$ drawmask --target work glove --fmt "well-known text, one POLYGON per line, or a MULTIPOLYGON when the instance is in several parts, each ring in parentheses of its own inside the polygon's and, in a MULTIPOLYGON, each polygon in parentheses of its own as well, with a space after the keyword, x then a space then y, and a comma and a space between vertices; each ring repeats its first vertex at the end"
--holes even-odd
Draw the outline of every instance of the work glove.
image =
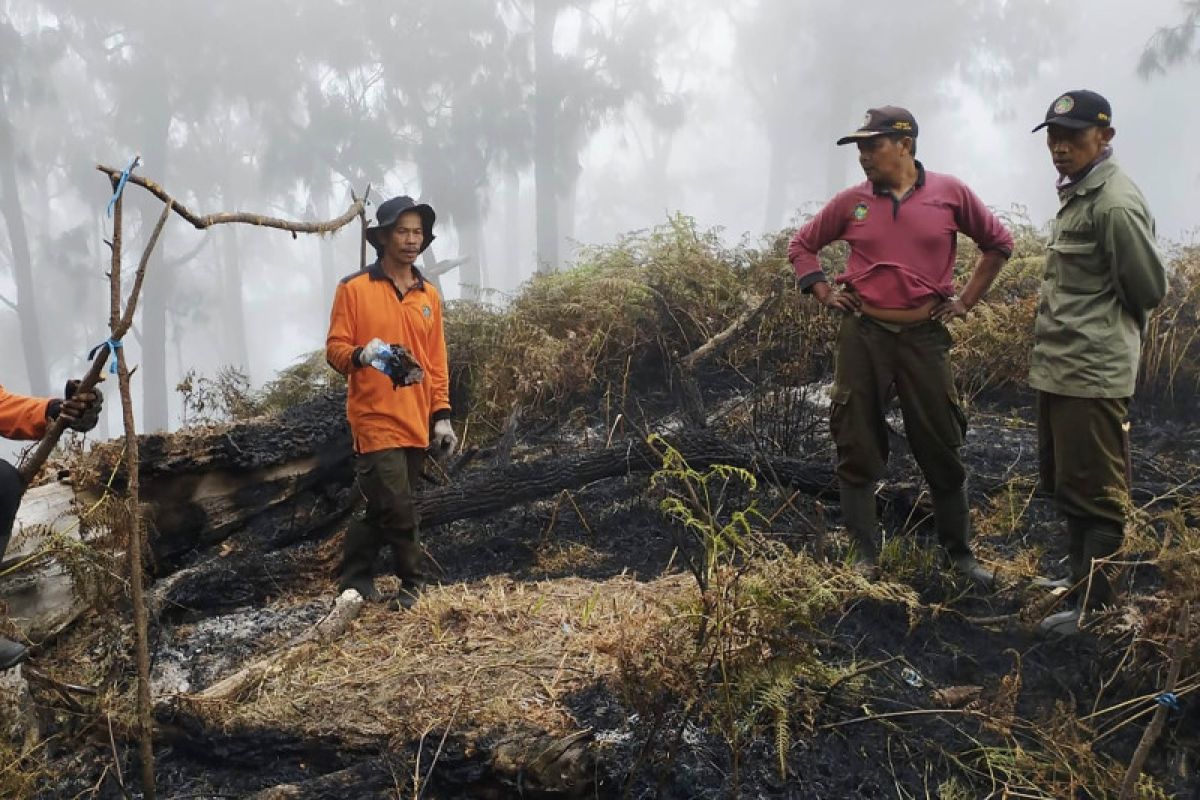
POLYGON ((441 419, 434 423, 430 443, 430 448, 435 459, 444 460, 454 453, 458 443, 458 439, 449 419, 441 419))
POLYGON ((408 350, 401 344, 388 344, 377 338, 372 338, 354 357, 354 361, 360 366, 368 365, 377 369, 392 379, 393 388, 420 383, 425 375, 420 365, 408 350))
POLYGON ((53 399, 47 410, 47 417, 52 420, 62 416, 67 420, 67 426, 76 431, 87 432, 93 429, 98 423, 103 404, 103 394, 97 385, 85 394, 77 392, 81 381, 73 379, 67 381, 64 391, 64 399, 53 399))
POLYGON ((390 346, 378 338, 373 338, 355 353, 354 358, 356 366, 373 366, 383 371, 383 359, 390 350, 390 346))

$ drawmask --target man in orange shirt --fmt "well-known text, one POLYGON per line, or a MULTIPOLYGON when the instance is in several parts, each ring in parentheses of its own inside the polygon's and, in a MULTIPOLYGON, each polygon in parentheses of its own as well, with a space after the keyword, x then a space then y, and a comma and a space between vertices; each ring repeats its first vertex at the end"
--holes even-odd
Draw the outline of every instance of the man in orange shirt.
POLYGON ((382 545, 391 544, 393 571, 402 583, 395 605, 410 608, 425 585, 414 493, 427 447, 440 457, 452 453, 458 442, 450 422, 449 383, 441 300, 435 287, 424 279, 414 262, 433 240, 434 212, 432 208, 403 195, 384 202, 377 210, 377 224, 365 232, 379 259, 369 267, 343 279, 336 290, 326 348, 327 363, 348 377, 347 410, 355 451, 355 476, 366 505, 364 513, 355 518, 346 532, 338 591, 354 588, 366 599, 379 599, 373 580, 375 562, 382 545), (408 369, 404 363, 410 356, 421 369, 408 369))
MULTIPOLYGON (((68 381, 64 398, 35 398, 10 394, 0 385, 0 436, 11 439, 36 440, 44 435, 50 421, 63 416, 71 428, 80 431, 90 431, 97 424, 102 406, 102 395, 98 388, 86 393, 77 392, 78 381, 68 381)), ((12 533, 12 528, 25 487, 16 467, 0 459, 0 562, 3 557, 12 533)), ((0 671, 14 667, 25 658, 27 651, 25 646, 0 636, 0 671)))

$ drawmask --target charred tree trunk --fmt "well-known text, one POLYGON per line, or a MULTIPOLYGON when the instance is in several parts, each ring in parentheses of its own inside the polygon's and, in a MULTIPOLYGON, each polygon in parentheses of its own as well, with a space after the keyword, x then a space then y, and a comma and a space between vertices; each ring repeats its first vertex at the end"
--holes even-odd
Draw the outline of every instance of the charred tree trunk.
POLYGON ((12 251, 12 263, 22 348, 31 394, 38 396, 51 395, 35 294, 32 267, 32 259, 16 173, 16 151, 12 128, 5 109, 0 108, 0 212, 4 216, 12 251))

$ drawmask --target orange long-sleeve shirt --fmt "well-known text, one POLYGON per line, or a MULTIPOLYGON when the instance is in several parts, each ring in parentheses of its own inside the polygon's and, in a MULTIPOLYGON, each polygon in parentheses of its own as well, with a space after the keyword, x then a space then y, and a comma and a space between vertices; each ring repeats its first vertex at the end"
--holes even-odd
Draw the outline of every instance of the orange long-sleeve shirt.
POLYGON ((12 439, 24 439, 28 440, 39 439, 44 435, 47 428, 47 412, 51 398, 36 398, 10 394, 0 385, 0 436, 12 439))
POLYGON ((441 299, 436 289, 413 268, 419 284, 402 294, 378 263, 345 278, 337 285, 326 344, 326 359, 333 368, 348 377, 347 410, 356 452, 365 453, 396 447, 428 447, 431 421, 450 417, 449 381, 441 299), (356 367, 353 363, 354 352, 374 338, 407 347, 426 373, 423 382, 393 389, 391 378, 370 366, 356 367))

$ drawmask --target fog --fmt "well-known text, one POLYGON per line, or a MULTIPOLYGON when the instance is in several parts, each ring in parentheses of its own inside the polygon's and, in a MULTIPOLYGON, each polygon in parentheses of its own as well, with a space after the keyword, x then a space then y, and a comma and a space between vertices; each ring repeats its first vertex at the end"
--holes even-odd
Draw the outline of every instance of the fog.
MULTIPOLYGON (((836 190, 861 179, 853 148, 837 148, 833 141, 856 127, 868 106, 895 104, 910 107, 920 124, 919 157, 929 169, 957 174, 994 208, 1021 209, 1038 225, 1055 213, 1054 174, 1041 136, 1030 132, 1054 97, 1073 87, 1099 90, 1113 103, 1117 156, 1147 196, 1164 240, 1192 241, 1200 205, 1200 64, 1193 58, 1143 80, 1136 66, 1154 31, 1185 19, 1180 0, 998 0, 841 3, 833 0, 642 0, 441 0, 435 3, 217 1, 190 5, 151 0, 0 1, 0 353, 0 383, 15 393, 56 394, 67 377, 84 372, 88 348, 106 338, 110 184, 93 165, 124 166, 136 152, 144 160, 139 170, 197 212, 244 210, 300 219, 334 218, 370 183, 373 202, 406 193, 433 203, 440 218, 430 262, 467 259, 438 278, 447 297, 500 303, 538 270, 569 268, 579 244, 602 244, 682 212, 732 241, 756 241, 812 212, 836 190)), ((173 217, 153 263, 135 333, 126 345, 142 427, 178 427, 183 406, 175 387, 184 373, 237 366, 258 386, 299 357, 322 347, 334 282, 359 268, 359 225, 322 239, 248 227, 196 231, 173 217)), ((132 185, 126 194, 127 269, 132 267, 160 206, 132 185)), ((116 429, 120 415, 114 397, 99 436, 116 429)))

